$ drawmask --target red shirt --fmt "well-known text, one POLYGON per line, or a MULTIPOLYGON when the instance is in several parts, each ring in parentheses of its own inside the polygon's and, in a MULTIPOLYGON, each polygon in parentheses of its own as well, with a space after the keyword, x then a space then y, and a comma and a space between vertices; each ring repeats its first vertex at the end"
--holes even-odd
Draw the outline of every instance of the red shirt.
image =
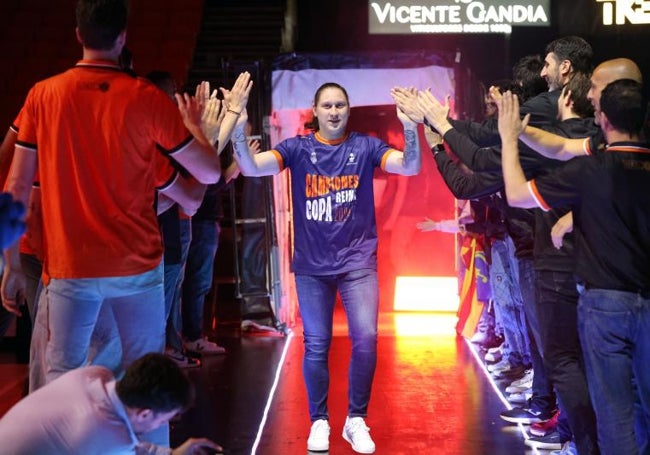
POLYGON ((162 245, 154 207, 156 187, 171 181, 175 171, 166 159, 160 159, 156 145, 170 153, 184 147, 193 139, 185 127, 175 104, 162 92, 150 83, 132 77, 121 71, 113 61, 80 61, 74 68, 36 84, 31 90, 26 100, 18 138, 18 146, 37 151, 38 169, 42 191, 43 218, 45 222, 44 243, 45 253, 44 278, 88 278, 132 275, 146 272, 157 266, 162 256, 162 245))

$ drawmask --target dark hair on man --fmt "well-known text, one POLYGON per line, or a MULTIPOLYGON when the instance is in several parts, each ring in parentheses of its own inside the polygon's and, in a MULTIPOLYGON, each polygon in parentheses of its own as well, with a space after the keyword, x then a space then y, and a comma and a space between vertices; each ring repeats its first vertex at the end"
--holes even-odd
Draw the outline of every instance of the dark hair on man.
POLYGON ((145 355, 134 362, 128 367, 124 376, 116 385, 116 391, 119 398, 124 405, 131 408, 149 409, 157 413, 166 413, 177 409, 184 410, 189 406, 193 398, 193 389, 189 380, 175 362, 163 354, 151 353, 145 355))
POLYGON ((610 83, 602 90, 600 101, 600 109, 606 115, 609 122, 616 130, 633 135, 639 134, 643 128, 644 124, 647 107, 647 101, 644 96, 641 84, 631 79, 621 79, 610 83))
POLYGON ((573 72, 587 74, 591 73, 593 66, 593 50, 590 44, 582 38, 577 36, 569 36, 558 38, 547 45, 545 50, 546 54, 553 52, 560 62, 568 59, 571 63, 573 72))
POLYGON ((521 58, 513 67, 512 72, 514 81, 521 86, 520 100, 525 100, 535 96, 548 90, 548 84, 541 76, 541 71, 544 65, 543 59, 538 55, 529 55, 521 58))
POLYGON ((78 0, 76 7, 76 17, 77 25, 83 46, 89 49, 98 50, 110 50, 114 45, 116 40, 120 33, 126 30, 128 17, 128 4, 127 0, 78 0))
MULTIPOLYGON (((349 105, 349 97, 347 91, 342 86, 337 83, 331 82, 322 84, 315 93, 313 103, 313 107, 317 106, 321 95, 324 90, 329 88, 333 88, 341 90, 349 105)), ((315 115, 311 121, 304 124, 305 128, 315 131, 319 130, 318 120, 315 115)))
POLYGON ((131 51, 127 46, 123 46, 123 47, 118 59, 118 64, 122 70, 133 77, 137 77, 137 73, 135 71, 133 67, 133 55, 131 51))
POLYGON ((590 77, 588 75, 581 73, 574 74, 563 88, 562 94, 566 93, 566 91, 570 91, 570 98, 573 103, 573 110, 575 114, 582 118, 593 117, 594 111, 592 103, 588 100, 587 95, 590 89, 591 85, 590 77))
POLYGON ((166 82, 174 82, 174 78, 170 72, 161 70, 153 70, 145 75, 145 78, 155 85, 159 87, 166 82))

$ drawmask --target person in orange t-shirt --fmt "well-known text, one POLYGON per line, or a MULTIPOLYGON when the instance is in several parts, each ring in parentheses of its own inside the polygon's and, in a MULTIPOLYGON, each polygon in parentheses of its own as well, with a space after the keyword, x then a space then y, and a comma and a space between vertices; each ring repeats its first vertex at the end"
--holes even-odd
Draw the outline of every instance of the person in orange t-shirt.
MULTIPOLYGON (((126 73, 118 66, 118 58, 125 43, 128 8, 126 0, 79 0, 77 6, 77 37, 83 48, 83 58, 72 69, 40 82, 31 89, 24 104, 17 144, 7 187, 16 199, 27 204, 36 172, 41 182, 43 219, 47 220, 43 234, 44 257, 43 278, 46 293, 39 311, 47 309, 49 338, 46 353, 46 377, 49 382, 67 371, 87 364, 90 338, 102 309, 108 307, 117 324, 122 348, 122 369, 147 352, 161 352, 164 344, 164 309, 162 267, 162 245, 155 210, 156 191, 195 211, 203 195, 203 185, 217 181, 221 172, 217 151, 202 131, 200 103, 186 94, 179 107, 152 85, 126 73), (171 165, 162 169, 156 156, 156 145, 170 158, 184 166, 201 184, 186 185, 171 165)), ((18 312, 17 301, 24 288, 24 275, 20 266, 18 247, 13 247, 5 252, 6 263, 2 286, 3 305, 10 311, 18 312)), ((228 109, 236 113, 244 109, 250 90, 248 74, 231 92, 228 109)), ((221 129, 233 128, 238 115, 225 115, 221 129)))

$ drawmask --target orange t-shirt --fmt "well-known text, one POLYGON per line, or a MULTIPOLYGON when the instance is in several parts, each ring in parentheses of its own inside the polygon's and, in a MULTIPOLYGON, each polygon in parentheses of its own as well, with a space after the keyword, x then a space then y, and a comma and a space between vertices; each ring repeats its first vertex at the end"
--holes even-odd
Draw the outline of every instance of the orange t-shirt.
POLYGON ((175 104, 162 92, 150 83, 134 78, 123 72, 112 61, 81 61, 72 69, 38 83, 31 89, 26 101, 18 135, 18 146, 37 151, 38 169, 41 184, 45 251, 44 278, 88 278, 135 275, 153 269, 162 259, 162 245, 154 207, 156 188, 172 181, 175 171, 167 160, 156 156, 158 146, 169 153, 182 149, 193 140, 185 127, 175 104))

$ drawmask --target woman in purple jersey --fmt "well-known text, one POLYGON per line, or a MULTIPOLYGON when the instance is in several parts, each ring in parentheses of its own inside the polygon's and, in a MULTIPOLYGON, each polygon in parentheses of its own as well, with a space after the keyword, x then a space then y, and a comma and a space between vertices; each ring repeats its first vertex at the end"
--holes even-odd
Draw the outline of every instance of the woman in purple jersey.
MULTIPOLYGON (((374 453, 375 446, 365 422, 377 357, 378 285, 376 267, 377 238, 375 220, 372 179, 374 169, 380 166, 385 172, 407 175, 417 174, 421 166, 421 156, 416 123, 398 109, 397 114, 404 127, 405 152, 394 150, 379 139, 346 130, 350 112, 349 98, 344 88, 335 83, 326 83, 317 90, 313 101, 314 133, 284 140, 271 150, 252 155, 247 146, 244 130, 246 115, 243 111, 233 138, 235 157, 244 176, 263 176, 276 174, 286 168, 291 169, 295 249, 292 263, 304 332, 305 352, 303 366, 312 424, 307 450, 324 451, 329 449, 329 419, 327 403, 329 381, 328 354, 331 342, 333 313, 337 289, 340 294, 347 316, 352 347, 352 356, 349 369, 349 405, 343 436, 357 453, 374 453)), ((398 103, 403 98, 401 89, 390 91, 398 103)))

